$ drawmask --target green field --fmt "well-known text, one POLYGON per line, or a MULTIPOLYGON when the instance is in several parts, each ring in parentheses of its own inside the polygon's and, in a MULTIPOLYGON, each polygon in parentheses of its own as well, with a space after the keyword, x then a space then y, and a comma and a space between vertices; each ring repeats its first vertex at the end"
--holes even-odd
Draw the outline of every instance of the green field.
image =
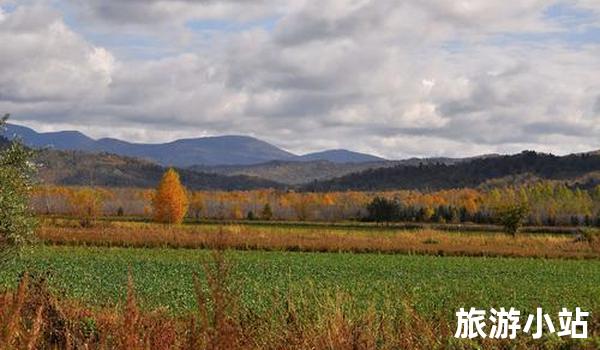
MULTIPOLYGON (((244 305, 258 312, 269 310, 277 300, 285 300, 287 296, 310 303, 327 303, 338 291, 349 297, 353 310, 359 311, 371 306, 388 310, 398 309, 404 300, 410 300, 420 312, 443 313, 443 317, 452 317, 457 307, 515 307, 525 311, 539 305, 552 314, 558 311, 560 307, 581 307, 588 310, 600 310, 600 261, 453 257, 414 256, 398 255, 232 251, 227 254, 236 263, 232 278, 244 305)), ((177 249, 148 249, 39 246, 17 263, 0 272, 0 285, 11 287, 15 285, 20 271, 46 271, 51 287, 62 295, 80 300, 91 306, 110 306, 124 301, 128 267, 132 271, 140 303, 144 308, 167 307, 172 313, 182 313, 195 308, 191 273, 202 270, 202 264, 209 256, 208 251, 177 249)))

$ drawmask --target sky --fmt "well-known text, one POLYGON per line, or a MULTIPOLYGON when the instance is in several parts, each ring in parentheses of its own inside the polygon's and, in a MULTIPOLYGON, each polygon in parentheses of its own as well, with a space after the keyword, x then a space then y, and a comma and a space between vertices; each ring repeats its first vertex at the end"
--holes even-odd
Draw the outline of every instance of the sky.
POLYGON ((396 159, 418 156, 468 156, 491 153, 515 153, 526 149, 563 154, 600 149, 600 0, 376 0, 0 0, 0 113, 12 113, 11 121, 43 131, 75 129, 94 137, 114 137, 136 142, 163 142, 185 137, 236 134, 258 137, 297 154, 340 147, 396 159))

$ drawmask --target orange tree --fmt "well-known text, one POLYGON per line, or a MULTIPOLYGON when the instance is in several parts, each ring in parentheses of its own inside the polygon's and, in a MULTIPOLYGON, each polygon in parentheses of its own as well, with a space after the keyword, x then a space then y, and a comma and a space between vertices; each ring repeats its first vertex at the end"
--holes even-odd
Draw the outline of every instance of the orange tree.
POLYGON ((182 222, 188 210, 188 200, 186 191, 181 183, 179 175, 174 169, 168 169, 165 173, 157 189, 157 191, 152 201, 154 213, 154 219, 159 222, 174 224, 178 224, 182 222))

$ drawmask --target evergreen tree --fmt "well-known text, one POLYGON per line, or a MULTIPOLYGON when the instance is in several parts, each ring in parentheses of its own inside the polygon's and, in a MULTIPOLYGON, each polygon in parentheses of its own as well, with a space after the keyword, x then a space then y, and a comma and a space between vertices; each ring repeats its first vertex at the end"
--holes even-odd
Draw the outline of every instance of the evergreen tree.
POLYGON ((378 222, 389 222, 394 221, 398 219, 401 207, 397 201, 393 200, 389 200, 383 197, 375 197, 367 207, 369 219, 378 222))
POLYGON ((271 220, 273 215, 272 210, 269 203, 266 203, 263 208, 261 212, 261 219, 264 220, 271 220))

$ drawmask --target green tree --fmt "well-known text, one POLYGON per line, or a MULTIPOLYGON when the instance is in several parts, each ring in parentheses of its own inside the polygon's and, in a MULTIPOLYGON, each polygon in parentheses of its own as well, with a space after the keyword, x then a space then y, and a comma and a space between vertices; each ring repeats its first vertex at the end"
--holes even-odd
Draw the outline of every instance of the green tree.
MULTIPOLYGON (((27 148, 18 140, 8 142, 4 139, 4 145, 0 147, 0 256, 1 262, 8 260, 23 247, 34 240, 34 232, 36 225, 36 221, 30 210, 29 204, 34 172, 34 167, 30 160, 33 152, 27 148)), ((0 119, 0 130, 4 130, 8 114, 0 119)))
POLYGON ((504 227, 504 231, 509 234, 516 236, 522 226, 525 219, 529 213, 529 209, 526 205, 518 203, 520 204, 512 204, 506 205, 502 207, 497 210, 497 217, 500 224, 504 227))
POLYGON ((396 201, 387 199, 383 197, 378 196, 373 199, 367 206, 368 216, 370 220, 378 222, 390 222, 398 219, 400 211, 400 204, 396 201))

